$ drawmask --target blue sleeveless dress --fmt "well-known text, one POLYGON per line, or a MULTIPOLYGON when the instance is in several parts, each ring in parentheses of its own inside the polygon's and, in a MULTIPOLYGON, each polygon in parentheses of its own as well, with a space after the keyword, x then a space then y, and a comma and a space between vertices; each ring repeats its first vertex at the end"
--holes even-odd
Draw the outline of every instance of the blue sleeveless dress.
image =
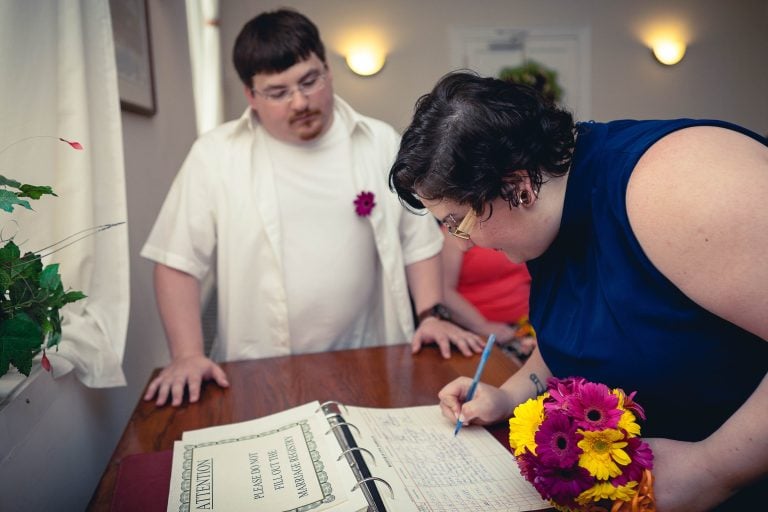
POLYGON ((636 162, 653 143, 674 130, 697 125, 713 125, 735 130, 766 143, 760 136, 734 125, 716 120, 680 120, 666 121, 617 121, 605 123, 579 123, 577 145, 568 181, 560 230, 553 244, 542 256, 527 263, 532 277, 530 314, 543 358, 556 377, 579 376, 630 392, 637 390, 636 400, 646 409, 647 421, 642 423, 643 437, 661 437, 690 441, 702 440, 718 428, 752 393, 768 370, 768 343, 696 305, 657 270, 643 252, 629 225, 625 201, 627 184, 636 162))
MULTIPOLYGON (((617 121, 604 124, 591 122, 578 125, 578 140, 568 181, 561 224, 557 238, 545 253, 527 264, 531 275, 530 318, 536 330, 540 352, 555 377, 579 376, 630 392, 637 391, 636 400, 645 408, 647 420, 641 423, 643 437, 660 437, 688 441, 702 440, 718 428, 749 398, 768 370, 768 342, 712 314, 690 300, 655 268, 642 250, 631 229, 625 205, 626 188, 635 163, 654 142, 673 131, 690 126, 708 125, 734 129, 766 144, 765 139, 738 126, 718 121, 684 119, 671 121, 617 121)), ((768 503, 768 476, 742 490, 714 510, 718 512, 753 510, 755 505, 768 503)))

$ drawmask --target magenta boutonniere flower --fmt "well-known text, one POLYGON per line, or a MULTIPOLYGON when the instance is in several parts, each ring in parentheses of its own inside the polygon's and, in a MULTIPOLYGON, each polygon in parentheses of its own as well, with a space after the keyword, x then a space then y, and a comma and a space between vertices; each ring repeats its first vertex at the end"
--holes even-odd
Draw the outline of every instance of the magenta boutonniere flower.
POLYGON ((355 200, 354 199, 355 211, 358 216, 365 217, 370 215, 373 209, 376 205, 375 200, 374 202, 375 197, 373 193, 374 192, 362 191, 357 196, 355 200))

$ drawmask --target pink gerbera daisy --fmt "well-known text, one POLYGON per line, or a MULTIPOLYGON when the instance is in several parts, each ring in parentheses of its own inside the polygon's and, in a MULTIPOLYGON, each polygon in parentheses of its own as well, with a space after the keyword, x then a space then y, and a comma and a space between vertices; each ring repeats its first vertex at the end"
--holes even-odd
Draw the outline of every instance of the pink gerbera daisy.
POLYGON ((618 407, 619 400, 606 385, 587 382, 580 385, 579 392, 567 398, 567 409, 573 416, 577 426, 583 429, 592 431, 616 428, 623 412, 618 407))
POLYGON ((551 377, 547 382, 550 395, 552 400, 548 400, 544 405, 547 412, 555 410, 562 410, 567 413, 568 402, 567 398, 579 393, 580 387, 585 381, 583 378, 572 377, 561 379, 551 377))

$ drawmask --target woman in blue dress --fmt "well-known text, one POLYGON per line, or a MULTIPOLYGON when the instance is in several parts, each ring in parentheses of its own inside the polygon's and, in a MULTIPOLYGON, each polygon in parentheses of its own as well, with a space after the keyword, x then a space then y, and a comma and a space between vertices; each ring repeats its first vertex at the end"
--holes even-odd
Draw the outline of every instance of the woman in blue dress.
POLYGON ((460 415, 465 423, 490 424, 507 420, 517 405, 543 392, 548 378, 576 376, 633 392, 647 412, 642 434, 654 451, 655 493, 659 512, 737 509, 768 493, 768 258, 768 148, 762 136, 723 121, 690 119, 575 123, 568 112, 552 104, 527 87, 461 72, 447 75, 419 102, 390 175, 391 184, 402 200, 417 209, 425 207, 465 243, 502 250, 514 262, 527 262, 531 277, 530 319, 538 335, 538 347, 523 367, 499 388, 481 384, 471 401, 463 404, 471 379, 462 377, 446 385, 439 395, 444 415, 455 421, 460 415))

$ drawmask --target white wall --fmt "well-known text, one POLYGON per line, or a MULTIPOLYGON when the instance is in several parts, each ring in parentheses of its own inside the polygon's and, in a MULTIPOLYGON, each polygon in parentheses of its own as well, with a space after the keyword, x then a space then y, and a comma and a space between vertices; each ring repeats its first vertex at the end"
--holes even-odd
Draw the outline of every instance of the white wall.
POLYGON ((186 30, 184 0, 149 1, 158 112, 153 118, 125 112, 122 114, 126 164, 126 181, 128 201, 128 224, 131 258, 131 306, 124 365, 128 387, 101 390, 84 388, 71 374, 55 381, 42 371, 19 396, 2 410, 4 430, 0 435, 16 440, 12 453, 0 455, 0 511, 72 511, 85 509, 133 410, 152 370, 167 361, 167 350, 152 291, 152 264, 137 256, 173 178, 196 135, 186 30))
POLYGON ((557 27, 562 26, 589 27, 591 34, 592 117, 596 120, 626 118, 715 117, 738 123, 764 134, 768 132, 768 3, 764 0, 737 0, 729 2, 718 0, 552 0, 322 0, 265 0, 259 1, 227 0, 223 3, 221 25, 225 72, 225 117, 230 118, 240 115, 245 107, 241 85, 231 65, 231 49, 235 38, 244 23, 259 12, 289 5, 305 14, 317 24, 328 49, 337 92, 362 112, 387 121, 400 130, 407 126, 416 98, 429 91, 440 76, 451 70, 450 29, 457 26, 557 27), (333 51, 345 34, 356 26, 371 26, 386 34, 392 45, 388 61, 380 74, 366 79, 353 75, 333 51), (691 41, 687 55, 678 66, 666 68, 655 61, 639 36, 645 25, 679 19, 690 33, 691 41))

